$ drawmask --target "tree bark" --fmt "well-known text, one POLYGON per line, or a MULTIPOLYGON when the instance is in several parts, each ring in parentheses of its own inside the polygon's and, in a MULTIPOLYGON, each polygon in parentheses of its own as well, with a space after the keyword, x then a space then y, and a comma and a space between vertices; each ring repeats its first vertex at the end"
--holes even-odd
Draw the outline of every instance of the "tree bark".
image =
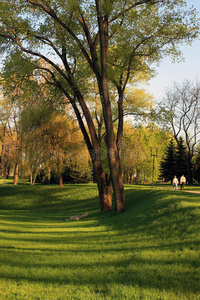
MULTIPOLYGON (((91 139, 89 137, 81 116, 79 111, 75 103, 76 102, 72 102, 74 110, 81 130, 88 149, 93 165, 93 172, 94 177, 93 179, 95 183, 97 183, 99 195, 100 209, 102 212, 106 212, 112 210, 112 192, 111 179, 107 180, 107 176, 103 168, 101 160, 100 147, 100 142, 98 137, 92 120, 88 112, 86 120, 88 125, 91 139)), ((82 98, 81 102, 85 101, 82 98)), ((84 110, 85 105, 84 107, 82 104, 83 110, 84 110)), ((81 98, 81 95, 77 96, 81 98)))
POLYGON ((32 184, 33 185, 35 185, 36 180, 37 176, 37 173, 39 172, 35 172, 34 177, 32 184))
POLYGON ((63 175, 61 173, 59 176, 59 186, 63 186, 63 175))
POLYGON ((119 157, 121 156, 122 143, 123 131, 123 125, 124 121, 123 114, 123 90, 118 85, 118 96, 119 94, 118 103, 118 123, 117 140, 117 145, 119 157))
POLYGON ((125 211, 125 197, 123 183, 120 161, 119 155, 116 142, 114 135, 113 123, 112 118, 112 112, 108 89, 107 66, 107 58, 108 36, 108 20, 107 16, 102 17, 101 12, 101 5, 100 0, 96 0, 96 7, 98 16, 98 20, 100 37, 101 62, 101 80, 99 84, 101 97, 102 97, 102 104, 106 129, 107 137, 107 144, 109 163, 112 181, 114 196, 116 204, 116 209, 118 213, 125 211))
POLYGON ((95 180, 97 184, 99 193, 100 205, 100 209, 102 212, 106 212, 112 210, 112 184, 110 178, 109 179, 105 171, 103 171, 102 164, 100 160, 93 160, 93 163, 95 171, 95 180))
POLYGON ((15 164, 14 173, 14 185, 17 185, 18 183, 18 179, 19 165, 18 163, 15 164))

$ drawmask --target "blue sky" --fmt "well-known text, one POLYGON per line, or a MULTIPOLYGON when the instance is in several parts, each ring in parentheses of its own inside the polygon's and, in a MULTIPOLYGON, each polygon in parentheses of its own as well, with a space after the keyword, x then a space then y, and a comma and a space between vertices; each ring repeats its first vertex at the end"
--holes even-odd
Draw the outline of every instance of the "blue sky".
MULTIPOLYGON (((165 89, 169 86, 173 86, 173 82, 177 82, 181 83, 184 79, 188 79, 192 81, 200 80, 200 36, 198 41, 193 42, 192 46, 184 46, 180 47, 183 53, 183 57, 185 58, 184 62, 177 63, 172 63, 169 58, 165 58, 162 62, 159 67, 156 67, 156 73, 157 73, 156 77, 149 81, 148 85, 145 85, 144 88, 152 94, 154 95, 156 101, 162 100, 165 93, 165 89)), ((193 6, 200 12, 200 4, 200 0, 188 0, 187 2, 189 6, 193 6)), ((200 14, 199 12, 199 18, 200 14)))

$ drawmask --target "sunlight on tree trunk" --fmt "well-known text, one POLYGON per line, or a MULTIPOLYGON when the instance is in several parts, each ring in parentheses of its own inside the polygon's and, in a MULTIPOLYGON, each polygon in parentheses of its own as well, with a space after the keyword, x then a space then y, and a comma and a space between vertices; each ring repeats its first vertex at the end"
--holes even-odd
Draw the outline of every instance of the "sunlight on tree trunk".
POLYGON ((14 169, 14 185, 17 185, 18 183, 19 169, 19 165, 20 164, 16 163, 14 169))

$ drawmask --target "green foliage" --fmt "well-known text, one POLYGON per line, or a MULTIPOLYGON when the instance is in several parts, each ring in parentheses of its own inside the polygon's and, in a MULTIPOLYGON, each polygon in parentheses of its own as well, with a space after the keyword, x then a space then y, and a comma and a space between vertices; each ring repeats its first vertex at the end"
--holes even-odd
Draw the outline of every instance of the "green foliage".
POLYGON ((6 187, 0 186, 1 201, 0 210, 1 249, 0 254, 1 267, 0 272, 1 280, 0 299, 7 299, 86 299, 118 299, 158 299, 175 300, 200 299, 199 286, 200 275, 199 268, 199 248, 200 206, 199 195, 185 192, 166 189, 137 186, 126 186, 127 211, 122 214, 117 214, 113 211, 106 214, 98 213, 98 193, 95 185, 91 184, 79 185, 67 185, 61 188, 54 186, 37 186, 31 187, 27 185, 12 186, 8 184, 6 187), (78 221, 65 221, 69 216, 88 212, 89 217, 78 221))
POLYGON ((131 124, 125 123, 124 127, 124 131, 122 147, 121 154, 122 163, 122 167, 124 174, 124 179, 126 183, 133 182, 133 178, 136 183, 150 183, 152 180, 152 175, 153 167, 152 165, 151 148, 154 155, 156 154, 156 148, 157 150, 157 156, 155 160, 155 180, 158 180, 159 176, 159 168, 160 162, 164 154, 165 149, 168 143, 168 139, 170 138, 170 134, 166 131, 162 130, 154 125, 155 124, 150 124, 146 127, 141 125, 134 128, 131 124))
MULTIPOLYGON (((49 62, 53 67, 58 66, 57 59, 61 60, 64 68, 66 67, 65 60, 67 58, 71 72, 75 71, 78 86, 86 88, 85 82, 82 78, 89 78, 92 74, 97 73, 100 61, 99 42, 99 32, 97 15, 95 1, 76 1, 72 0, 64 1, 26 1, 2 0, 0 7, 1 22, 0 31, 0 44, 3 52, 7 52, 8 57, 13 49, 18 49, 20 45, 22 51, 27 52, 27 57, 33 56, 38 57, 49 62), (10 42, 13 47, 7 47, 10 42), (95 63, 99 64, 96 70, 95 63)), ((110 1, 102 1, 101 6, 102 18, 108 18, 109 24, 108 55, 108 74, 110 81, 116 84, 125 84, 128 75, 131 81, 135 78, 137 81, 141 74, 147 79, 151 74, 151 62, 158 62, 166 55, 171 56, 173 59, 180 55, 178 47, 183 41, 190 43, 198 36, 199 25, 195 9, 188 9, 184 7, 185 1, 181 0, 159 1, 151 1, 147 0, 134 4, 130 1, 123 1, 119 0, 111 3, 110 1)), ((67 76, 67 67, 64 72, 67 76)))
MULTIPOLYGON (((67 184, 72 183, 72 184, 77 183, 87 183, 92 181, 92 169, 89 165, 87 161, 86 160, 84 166, 82 161, 82 165, 80 164, 71 165, 63 167, 62 174, 63 184, 67 184)), ((40 169, 36 178, 36 183, 47 184, 59 184, 59 176, 58 172, 52 171, 50 175, 50 178, 48 178, 47 173, 42 169, 40 169)))

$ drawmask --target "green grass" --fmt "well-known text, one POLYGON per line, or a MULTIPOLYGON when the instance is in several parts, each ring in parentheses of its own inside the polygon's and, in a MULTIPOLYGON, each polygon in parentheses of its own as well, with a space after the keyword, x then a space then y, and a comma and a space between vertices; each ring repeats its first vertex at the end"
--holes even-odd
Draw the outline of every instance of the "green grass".
POLYGON ((49 186, 32 186, 21 184, 15 186, 1 182, 0 189, 0 299, 45 299, 49 300, 58 299, 157 299, 200 299, 200 195, 177 191, 159 186, 153 189, 148 186, 126 186, 126 211, 122 214, 116 214, 114 210, 105 214, 99 212, 98 195, 96 185, 90 184, 81 185, 49 186), (89 213, 89 217, 78 221, 65 221, 72 215, 85 213, 89 213))

